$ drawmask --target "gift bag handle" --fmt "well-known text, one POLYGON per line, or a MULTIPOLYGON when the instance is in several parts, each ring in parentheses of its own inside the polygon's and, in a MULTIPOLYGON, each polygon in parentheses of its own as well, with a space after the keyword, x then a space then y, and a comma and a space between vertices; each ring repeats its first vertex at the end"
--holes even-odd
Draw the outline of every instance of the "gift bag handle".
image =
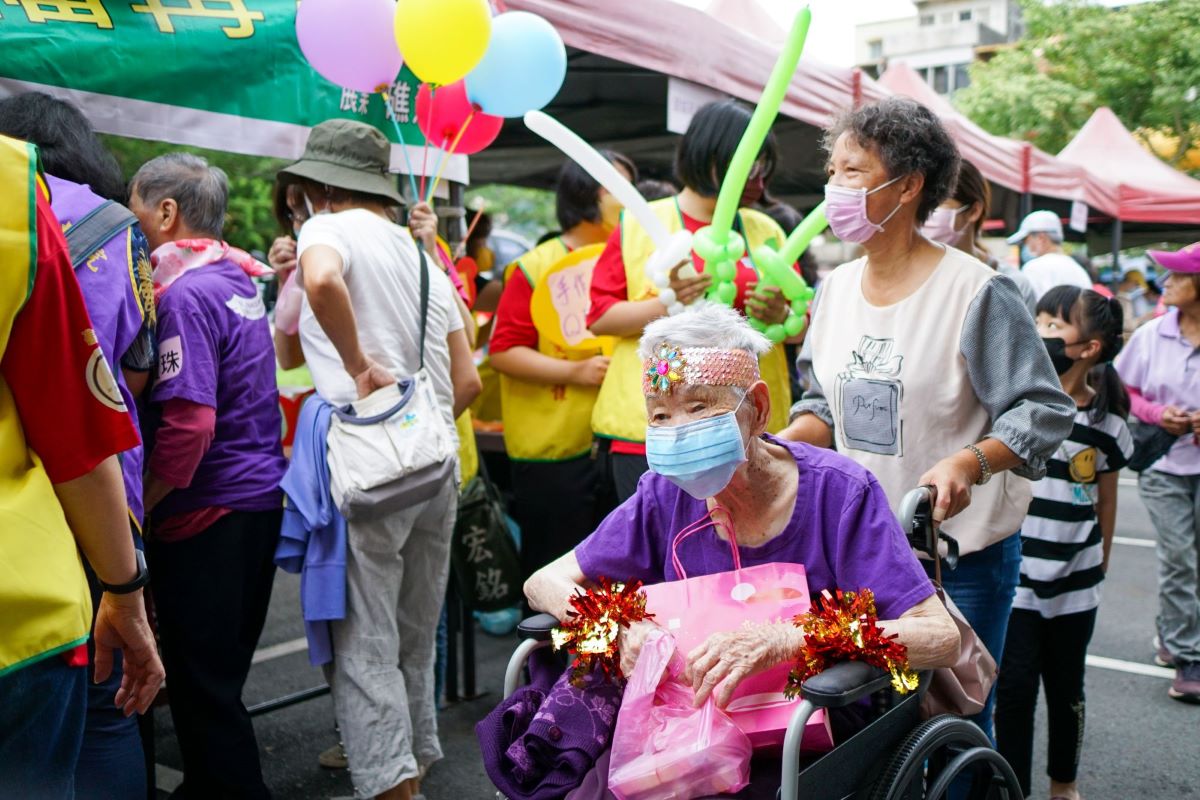
POLYGON ((672 544, 672 560, 675 571, 680 580, 686 580, 688 577, 678 556, 677 549, 681 542, 693 535, 710 527, 723 529, 726 533, 732 556, 735 571, 740 571, 742 567, 736 536, 731 525, 718 521, 713 517, 713 513, 719 511, 729 518, 729 512, 721 506, 715 506, 707 516, 688 526, 675 535, 672 544))

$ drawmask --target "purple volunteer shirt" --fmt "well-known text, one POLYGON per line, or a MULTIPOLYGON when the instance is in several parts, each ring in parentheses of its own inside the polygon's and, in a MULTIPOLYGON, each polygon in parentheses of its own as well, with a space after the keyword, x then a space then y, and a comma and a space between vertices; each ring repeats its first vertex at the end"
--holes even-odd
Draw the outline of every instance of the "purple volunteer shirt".
MULTIPOLYGON (((1193 346, 1180 332, 1178 308, 1170 308, 1166 314, 1145 324, 1136 330, 1114 363, 1121 379, 1128 385, 1140 391, 1144 398, 1156 404, 1174 406, 1190 412, 1200 407, 1200 347, 1193 346)), ((1153 465, 1153 470, 1179 476, 1200 475, 1200 449, 1192 435, 1186 435, 1179 438, 1167 454, 1153 465)))
MULTIPOLYGON (((780 562, 801 563, 806 570, 810 593, 815 596, 825 589, 851 591, 869 588, 874 592, 880 619, 895 619, 934 593, 933 586, 906 540, 880 485, 866 469, 834 451, 781 440, 768 435, 767 441, 786 447, 796 461, 799 479, 796 503, 789 523, 780 535, 758 547, 739 547, 743 566, 780 562)), ((574 551, 582 571, 591 580, 603 576, 615 580, 637 578, 649 584, 678 579, 669 549, 676 533, 708 515, 704 501, 694 499, 661 476, 648 471, 641 479, 636 493, 613 512, 574 551)), ((733 569, 729 547, 710 527, 686 539, 680 546, 678 556, 689 578, 733 569)))
MULTIPOLYGON (((116 382, 121 397, 109 396, 105 386, 96 385, 89 374, 89 386, 100 401, 111 408, 123 404, 137 427, 138 417, 136 404, 124 377, 122 366, 129 366, 128 356, 137 344, 136 369, 142 370, 149 365, 150 347, 144 303, 150 303, 148 255, 144 237, 136 226, 123 230, 109 240, 74 271, 83 294, 98 342, 116 382)), ((65 231, 105 201, 87 186, 47 175, 47 183, 51 192, 53 210, 65 231)), ((131 514, 140 527, 143 520, 142 482, 143 448, 139 446, 120 454, 126 499, 131 514)))
POLYGON ((172 491, 155 509, 155 516, 165 517, 212 506, 247 511, 277 509, 283 505, 279 484, 286 467, 281 444, 282 425, 275 374, 274 350, 264 306, 252 282, 238 266, 225 260, 194 269, 178 278, 158 302, 158 350, 155 384, 150 398, 158 404, 177 397, 216 409, 215 436, 197 468, 190 487, 172 491))

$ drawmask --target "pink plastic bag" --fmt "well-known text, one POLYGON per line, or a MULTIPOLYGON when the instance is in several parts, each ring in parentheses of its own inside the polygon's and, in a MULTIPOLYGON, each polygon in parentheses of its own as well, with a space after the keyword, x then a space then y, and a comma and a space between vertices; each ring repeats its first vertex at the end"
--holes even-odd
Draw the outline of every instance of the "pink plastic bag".
POLYGON ((694 692, 679 680, 684 665, 676 650, 674 638, 656 630, 646 638, 634 670, 626 686, 617 719, 611 751, 608 788, 620 800, 682 800, 738 791, 748 784, 752 748, 749 740, 725 714, 717 709, 711 696, 700 709, 693 708, 694 692))
MULTIPOLYGON (((676 638, 679 651, 683 656, 703 643, 711 634, 736 630, 744 625, 783 622, 808 611, 811 604, 804 565, 780 562, 742 568, 734 534, 726 528, 733 557, 734 571, 688 578, 676 553, 679 543, 689 536, 714 524, 706 520, 679 532, 672 545, 672 555, 676 572, 682 580, 646 586, 647 610, 655 615, 653 620, 676 638)), ((801 700, 783 696, 792 663, 784 663, 764 672, 745 678, 736 689, 725 711, 748 737, 755 749, 776 749, 781 745, 792 715, 801 700)), ((832 734, 825 711, 819 708, 808 721, 802 739, 802 751, 825 752, 833 748, 832 734)))
POLYGON ((298 278, 299 270, 293 270, 287 277, 278 293, 275 308, 274 324, 277 329, 290 336, 298 332, 299 322, 304 294, 303 288, 298 278))

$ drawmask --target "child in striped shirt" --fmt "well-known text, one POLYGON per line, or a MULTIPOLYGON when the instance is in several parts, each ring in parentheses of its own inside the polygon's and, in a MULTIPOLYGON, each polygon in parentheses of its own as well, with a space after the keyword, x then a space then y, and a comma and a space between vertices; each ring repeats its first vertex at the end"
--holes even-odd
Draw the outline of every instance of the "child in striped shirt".
POLYGON ((1077 410, 1072 431, 1048 463, 1046 478, 1033 484, 1033 499, 1021 532, 1022 556, 1020 579, 1009 624, 997 690, 996 735, 998 748, 1015 770, 1026 797, 1030 796, 1033 730, 1039 683, 1044 686, 1048 712, 1048 769, 1051 800, 1080 800, 1076 779, 1083 739, 1085 657, 1095 624, 1100 586, 1108 565, 1116 515, 1118 474, 1132 453, 1133 443, 1126 421, 1130 398, 1111 363, 1123 345, 1123 313, 1120 304, 1095 292, 1071 286, 1057 286, 1046 293, 1037 304, 1037 326, 1066 391, 1075 401, 1077 410))

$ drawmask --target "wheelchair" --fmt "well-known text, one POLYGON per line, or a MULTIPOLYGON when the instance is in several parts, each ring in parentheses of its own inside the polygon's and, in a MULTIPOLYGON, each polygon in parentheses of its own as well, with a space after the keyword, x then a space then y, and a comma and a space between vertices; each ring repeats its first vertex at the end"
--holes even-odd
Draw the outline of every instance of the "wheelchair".
MULTIPOLYGON (((845 662, 807 680, 802 687, 802 697, 788 725, 781 753, 777 756, 755 755, 751 764, 751 784, 737 794, 704 799, 737 798, 744 800, 901 800, 940 800, 949 797, 952 783, 956 800, 1024 800, 1014 772, 977 725, 956 716, 942 715, 923 721, 920 715, 921 700, 932 673, 921 673, 919 690, 903 696, 893 691, 888 673, 860 662, 845 662), (873 721, 825 754, 800 754, 800 743, 806 722, 819 709, 840 709, 869 697, 876 714, 873 721)), ((909 493, 901 504, 900 520, 913 547, 938 558, 939 543, 946 543, 946 564, 952 569, 957 559, 956 541, 935 529, 932 522, 932 492, 924 486, 909 493)), ((550 631, 558 624, 553 616, 543 614, 524 620, 517 629, 521 642, 510 658, 505 674, 504 691, 506 698, 519 688, 528 658, 534 651, 550 646, 550 631)))

